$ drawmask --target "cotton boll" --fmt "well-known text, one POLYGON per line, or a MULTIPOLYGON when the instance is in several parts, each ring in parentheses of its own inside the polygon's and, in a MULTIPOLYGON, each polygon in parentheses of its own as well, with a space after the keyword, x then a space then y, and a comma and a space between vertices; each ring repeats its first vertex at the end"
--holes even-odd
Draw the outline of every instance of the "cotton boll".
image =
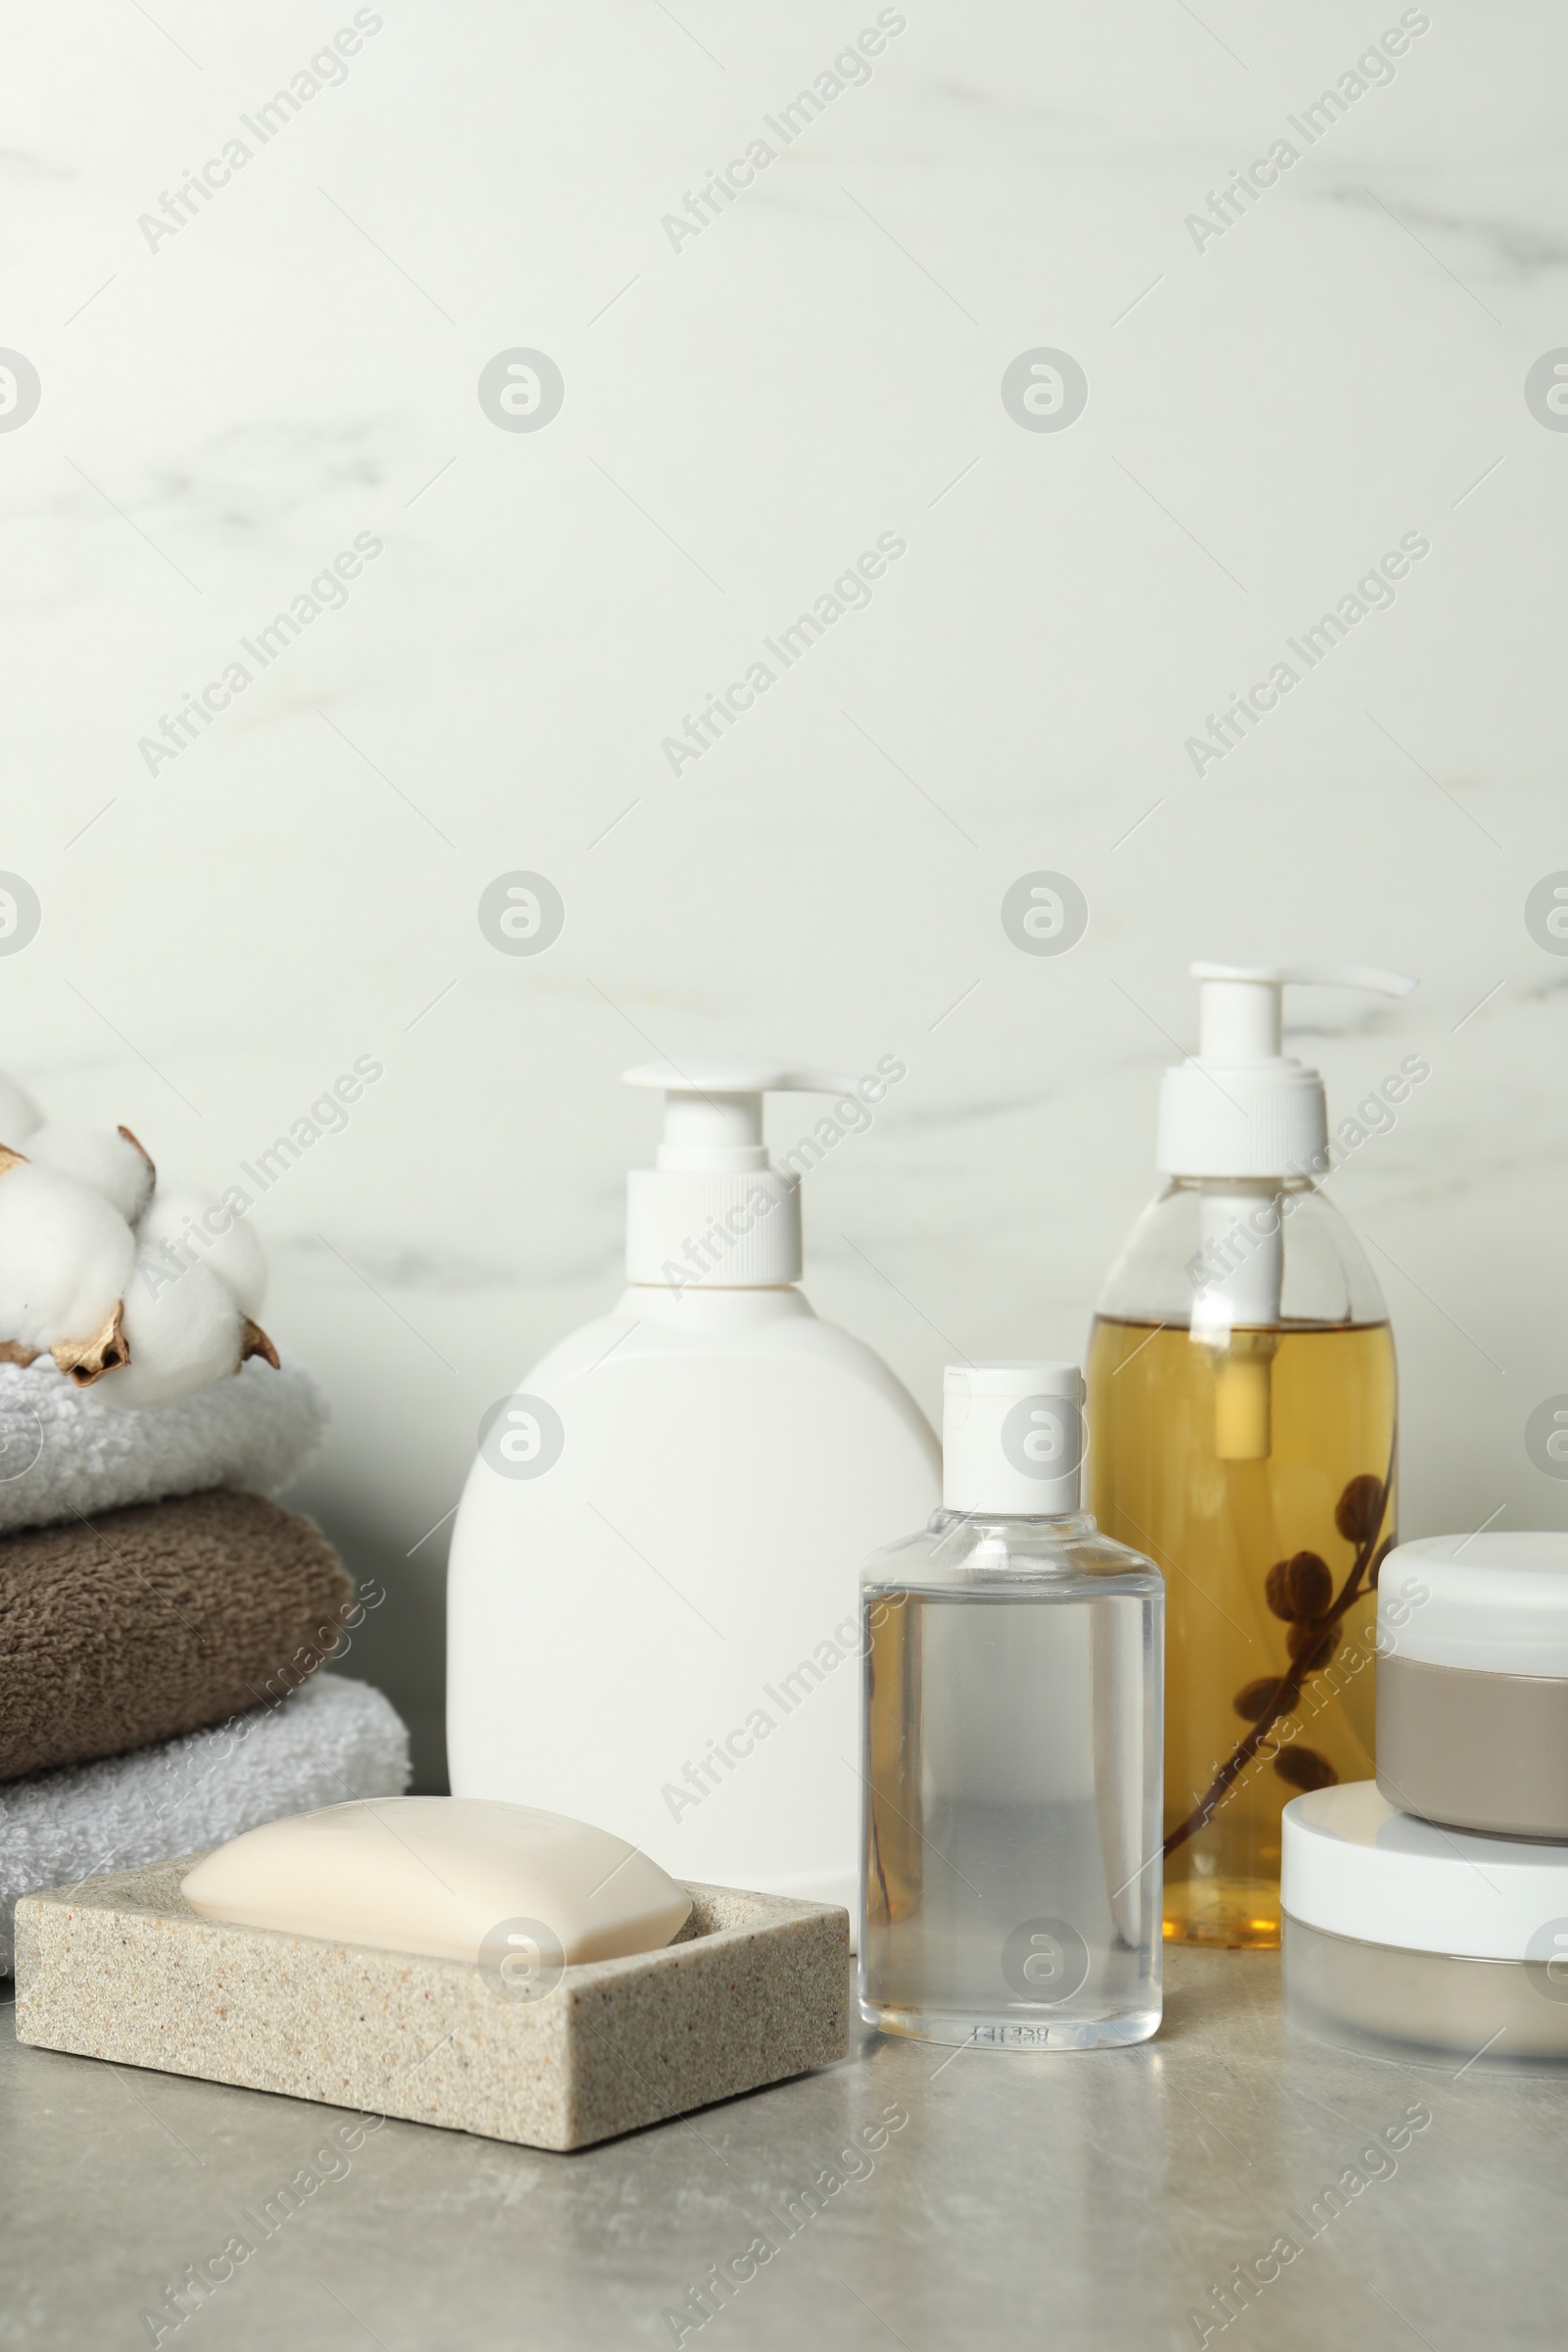
POLYGON ((41 1113, 26 1092, 4 1074, 0 1072, 0 1141, 17 1148, 37 1129, 41 1122, 41 1113))
POLYGON ((261 1242, 247 1219, 196 1190, 158 1187, 138 1225, 138 1245, 163 1252, 167 1263, 178 1264, 203 1263, 225 1284, 245 1316, 258 1316, 267 1294, 268 1270, 261 1242), (220 1224, 224 1229, 215 1234, 211 1227, 220 1224))
POLYGON ((103 1378, 98 1394, 115 1405, 140 1407, 172 1400, 222 1380, 238 1370, 244 1345, 244 1318, 230 1292, 204 1264, 192 1264, 179 1274, 172 1274, 160 1253, 141 1250, 124 1294, 123 1330, 130 1361, 103 1378))
POLYGON ((148 1203, 155 1181, 154 1162, 128 1128, 110 1129, 47 1121, 27 1139, 25 1155, 29 1161, 71 1176, 98 1191, 128 1223, 134 1224, 148 1203))
POLYGON ((97 1191, 69 1175, 24 1160, 8 1166, 0 1176, 0 1338, 39 1350, 90 1343, 113 1321, 135 1261, 135 1239, 128 1224, 97 1191))

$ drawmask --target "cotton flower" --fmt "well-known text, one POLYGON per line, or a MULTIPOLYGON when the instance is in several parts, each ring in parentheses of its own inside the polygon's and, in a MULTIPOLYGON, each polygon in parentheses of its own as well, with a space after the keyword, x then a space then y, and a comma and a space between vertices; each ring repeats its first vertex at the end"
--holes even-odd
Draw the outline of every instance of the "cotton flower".
POLYGON ((73 1176, 28 1162, 13 1151, 0 1152, 0 1336, 12 1360, 30 1360, 31 1355, 49 1349, 62 1368, 82 1383, 123 1358, 118 1330, 120 1304, 135 1259, 135 1239, 127 1223, 101 1194, 73 1176))
POLYGON ((261 1242, 245 1217, 195 1190, 158 1187, 136 1227, 139 1248, 158 1253, 173 1270, 204 1263, 229 1290, 244 1316, 259 1316, 267 1290, 268 1272, 261 1242))
POLYGON ((46 1350, 78 1387, 103 1382, 102 1395, 118 1405, 136 1409, 180 1397, 233 1375, 253 1353, 277 1366, 276 1349, 252 1317, 265 1293, 266 1267, 258 1238, 230 1210, 194 1192, 156 1193, 153 1162, 130 1131, 41 1123, 24 1096, 0 1078, 0 1112, 30 1120, 26 1153, 0 1139, 0 1360, 26 1364, 46 1350))
POLYGON ((176 1399, 232 1375, 249 1355, 260 1352, 276 1367, 277 1354, 262 1330, 244 1314, 229 1289, 201 1261, 172 1273, 159 1250, 140 1250, 124 1295, 122 1324, 129 1360, 104 1378, 99 1395, 115 1405, 137 1408, 176 1399))
POLYGON ((24 1142, 40 1125, 42 1115, 26 1092, 4 1074, 0 1072, 0 1140, 14 1148, 24 1142))
POLYGON ((154 1189, 155 1165, 138 1139, 124 1126, 113 1129, 56 1122, 41 1123, 27 1139, 25 1156, 33 1164, 49 1167, 74 1177, 100 1193, 128 1223, 134 1224, 146 1206, 154 1189))

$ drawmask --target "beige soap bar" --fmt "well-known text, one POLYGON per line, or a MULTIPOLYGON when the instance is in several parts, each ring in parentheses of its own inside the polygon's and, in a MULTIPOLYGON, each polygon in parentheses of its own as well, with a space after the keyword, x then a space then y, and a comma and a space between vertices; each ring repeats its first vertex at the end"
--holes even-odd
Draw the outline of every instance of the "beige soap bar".
POLYGON ((191 1909, 204 1918, 379 1949, 475 1963, 495 1973, 509 1991, 539 1998, 563 1967, 648 1952, 668 1945, 691 1915, 692 1896, 636 1847, 586 1823, 528 1807, 484 1799, 424 1796, 356 1801, 267 1824, 209 1853, 181 1880, 180 1892, 191 1909))

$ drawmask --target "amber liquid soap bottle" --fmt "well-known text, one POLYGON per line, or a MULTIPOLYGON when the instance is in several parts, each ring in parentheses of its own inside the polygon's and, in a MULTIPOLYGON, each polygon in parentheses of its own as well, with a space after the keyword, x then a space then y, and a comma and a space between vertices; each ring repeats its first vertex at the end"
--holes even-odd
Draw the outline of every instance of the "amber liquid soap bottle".
MULTIPOLYGON (((1201 988, 1200 1054, 1165 1074, 1160 1103, 1157 1163, 1165 1186, 1136 1226, 1099 1299, 1088 1363, 1090 1502, 1103 1532, 1152 1555, 1167 1576, 1164 1937, 1231 1949, 1279 1945, 1281 1811, 1301 1790, 1373 1777, 1375 1592, 1382 1559, 1395 1541, 1396 1393, 1394 1346, 1380 1289, 1358 1243, 1319 1186, 1331 1163, 1322 1077, 1281 1052, 1281 986, 1292 983, 1365 989, 1399 997, 1416 984, 1398 975, 1348 966, 1191 967, 1201 988)), ((1384 1085, 1394 1103, 1429 1071, 1413 1054, 1384 1085)))

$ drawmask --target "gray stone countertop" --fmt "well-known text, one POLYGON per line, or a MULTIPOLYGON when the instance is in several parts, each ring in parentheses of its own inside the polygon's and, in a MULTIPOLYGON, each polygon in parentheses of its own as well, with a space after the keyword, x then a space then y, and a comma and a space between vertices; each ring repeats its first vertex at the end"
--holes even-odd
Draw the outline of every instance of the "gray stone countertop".
POLYGON ((1252 2346, 1252 2352, 1461 2352, 1568 2343, 1568 2080, 1387 2063, 1318 2047, 1281 2020, 1277 1956, 1168 1951, 1166 2027, 1136 2051, 1031 2056, 936 2048, 860 2034, 845 2064, 576 2155, 552 2155, 398 2122, 368 2130, 344 2111, 19 2046, 0 2018, 0 2344, 21 2349, 178 2344, 181 2352, 325 2352, 647 2347, 875 2348, 1252 2346), (167 2292, 209 2264, 220 2276, 179 2324, 167 2292), (1253 2279, 1230 2320, 1211 2296, 1239 2264, 1253 2279))

